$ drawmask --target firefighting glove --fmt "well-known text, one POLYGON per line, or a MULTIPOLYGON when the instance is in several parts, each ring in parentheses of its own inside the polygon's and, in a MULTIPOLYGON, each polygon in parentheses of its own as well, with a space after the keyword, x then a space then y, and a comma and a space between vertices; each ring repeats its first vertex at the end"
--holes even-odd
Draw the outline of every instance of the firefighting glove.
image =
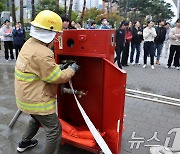
POLYGON ((68 66, 69 66, 73 63, 75 62, 68 62, 70 63, 60 64, 60 69, 63 70, 68 68, 68 66))
POLYGON ((78 65, 74 62, 75 63, 73 63, 68 67, 70 67, 76 72, 79 70, 80 66, 78 65))

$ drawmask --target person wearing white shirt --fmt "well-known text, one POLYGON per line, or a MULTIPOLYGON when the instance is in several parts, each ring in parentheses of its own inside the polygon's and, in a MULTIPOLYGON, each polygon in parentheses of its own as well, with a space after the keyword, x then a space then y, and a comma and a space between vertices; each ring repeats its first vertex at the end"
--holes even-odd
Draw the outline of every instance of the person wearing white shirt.
POLYGON ((13 48, 13 43, 12 30, 13 30, 11 26, 10 27, 10 22, 7 18, 4 23, 5 23, 5 24, 2 29, 3 41, 4 41, 5 55, 5 59, 7 63, 9 59, 9 50, 10 52, 10 59, 12 60, 14 59, 13 48))
POLYGON ((171 30, 170 25, 171 24, 167 22, 165 25, 166 31, 166 35, 164 43, 164 53, 165 51, 164 55, 165 53, 165 57, 166 59, 169 53, 170 45, 170 40, 169 35, 171 30))
POLYGON ((144 47, 144 63, 143 68, 146 68, 147 66, 147 58, 149 54, 150 56, 151 64, 151 68, 154 69, 154 51, 155 53, 154 44, 154 40, 157 35, 156 32, 155 28, 153 26, 153 21, 148 21, 147 24, 148 24, 146 28, 143 31, 144 47))
POLYGON ((174 65, 178 71, 180 68, 180 62, 179 64, 180 58, 180 18, 178 19, 177 19, 176 23, 176 27, 175 27, 171 29, 169 37, 170 37, 170 42, 171 46, 170 47, 170 51, 168 60, 168 64, 167 64, 166 68, 170 68, 173 60, 174 58, 174 65))

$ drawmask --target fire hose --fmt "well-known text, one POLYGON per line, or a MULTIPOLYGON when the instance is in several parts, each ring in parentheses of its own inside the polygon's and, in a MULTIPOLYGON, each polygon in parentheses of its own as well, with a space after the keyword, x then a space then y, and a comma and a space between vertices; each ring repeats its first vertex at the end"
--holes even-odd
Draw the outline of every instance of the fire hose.
POLYGON ((102 151, 106 154, 112 154, 112 153, 108 146, 104 140, 95 127, 85 112, 78 100, 74 92, 74 91, 71 80, 70 79, 69 84, 73 92, 74 97, 78 107, 88 127, 93 136, 97 143, 100 147, 102 151))

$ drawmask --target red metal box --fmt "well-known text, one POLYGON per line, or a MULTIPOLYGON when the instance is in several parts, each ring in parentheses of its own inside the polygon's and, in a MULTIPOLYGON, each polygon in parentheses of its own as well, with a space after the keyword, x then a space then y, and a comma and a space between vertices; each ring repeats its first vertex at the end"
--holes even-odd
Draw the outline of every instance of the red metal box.
MULTIPOLYGON (((112 34, 115 35, 113 30, 68 30, 63 32, 61 39, 59 36, 59 42, 55 42, 55 54, 57 63, 60 63, 65 60, 72 60, 76 61, 79 66, 80 64, 80 69, 75 75, 72 79, 74 89, 83 91, 87 94, 79 99, 79 100, 83 108, 93 123, 96 128, 101 132, 105 132, 106 134, 104 137, 105 142, 106 142, 113 154, 120 154, 121 150, 121 145, 123 125, 124 109, 125 94, 126 82, 126 72, 118 68, 113 64, 114 50, 114 45, 111 44, 112 34), (73 39, 75 43, 72 48, 67 45, 67 39, 73 39), (96 35, 98 37, 93 37, 96 35), (82 38, 78 38, 82 36, 82 38), (61 44, 63 41, 63 45, 61 44)), ((82 116, 72 95, 62 93, 62 86, 60 84, 57 92, 58 112, 58 117, 73 125, 79 127, 83 128, 84 130, 88 129, 84 120, 82 116)), ((66 139, 63 139, 64 142, 72 144, 72 145, 80 148, 85 149, 94 153, 99 153, 100 149, 98 145, 92 148, 77 143, 66 139)), ((64 84, 63 87, 70 88, 68 84, 64 84)))

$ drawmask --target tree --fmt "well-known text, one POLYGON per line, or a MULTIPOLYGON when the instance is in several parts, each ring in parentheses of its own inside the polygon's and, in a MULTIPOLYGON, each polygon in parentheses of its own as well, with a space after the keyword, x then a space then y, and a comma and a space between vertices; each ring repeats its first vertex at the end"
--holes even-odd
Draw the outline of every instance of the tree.
POLYGON ((78 14, 74 11, 72 11, 71 20, 76 21, 76 22, 79 21, 78 14))
POLYGON ((84 17, 86 5, 86 0, 84 0, 83 8, 81 16, 81 21, 80 19, 81 24, 82 24, 84 17))
MULTIPOLYGON (((52 10, 50 11, 55 11, 56 9, 56 0, 42 0, 38 2, 37 5, 36 10, 36 14, 45 9, 52 10)), ((76 13, 73 11, 71 11, 71 18, 76 21, 77 21, 78 16, 77 13, 76 13)), ((60 16, 64 14, 64 7, 62 6, 60 6, 58 12, 58 13, 60 16)))
POLYGON ((22 25, 22 27, 24 27, 23 14, 24 14, 23 7, 23 0, 20 0, 20 21, 22 25))
POLYGON ((139 20, 142 17, 146 17, 147 15, 152 16, 153 19, 156 20, 159 18, 162 18, 167 20, 172 18, 174 15, 170 8, 171 8, 171 4, 167 3, 163 0, 148 0, 150 1, 144 0, 123 0, 117 1, 115 0, 114 3, 117 3, 119 7, 120 12, 119 10, 120 15, 122 15, 125 19, 128 18, 133 21, 135 20, 139 20))
POLYGON ((73 1, 74 0, 70 0, 69 8, 68 17, 69 15, 69 20, 71 20, 72 11, 73 1))
POLYGON ((152 14, 151 14, 155 20, 157 20, 161 18, 164 19, 171 19, 174 15, 175 14, 171 11, 170 7, 171 9, 171 4, 167 3, 163 1, 157 0, 154 1, 153 0, 151 4, 150 4, 153 9, 151 10, 152 14))
POLYGON ((55 12, 56 5, 56 1, 54 0, 40 0, 37 4, 37 6, 35 12, 37 14, 41 11, 47 9, 55 12))
POLYGON ((0 5, 0 12, 5 11, 6 7, 5 6, 5 0, 1 0, 0 5))
POLYGON ((16 22, 16 17, 15 8, 15 4, 14 0, 11 0, 12 9, 11 14, 12 12, 12 18, 14 25, 16 22))
POLYGON ((56 13, 59 13, 59 0, 56 0, 56 8, 55 6, 56 13))
POLYGON ((89 21, 89 20, 97 22, 103 17, 104 17, 103 11, 100 10, 96 8, 92 8, 88 9, 88 7, 85 11, 84 16, 84 21, 89 21))
POLYGON ((64 0, 64 14, 66 14, 67 7, 66 4, 66 0, 64 0))
POLYGON ((123 17, 119 15, 120 14, 113 12, 115 13, 111 12, 107 18, 108 22, 109 20, 110 26, 111 24, 113 28, 114 26, 117 27, 118 27, 120 23, 123 19, 123 17))
POLYGON ((34 0, 31 0, 32 12, 31 21, 33 21, 35 17, 35 9, 34 0))

